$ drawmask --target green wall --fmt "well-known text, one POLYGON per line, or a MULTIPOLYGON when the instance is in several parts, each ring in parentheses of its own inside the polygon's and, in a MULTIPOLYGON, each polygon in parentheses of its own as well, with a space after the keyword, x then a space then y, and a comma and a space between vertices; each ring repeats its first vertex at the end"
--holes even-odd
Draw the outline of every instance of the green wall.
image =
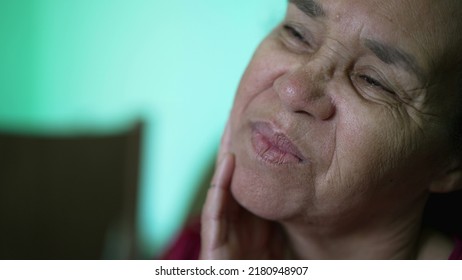
POLYGON ((35 88, 37 67, 36 56, 36 8, 33 1, 22 2, 18 1, 6 1, 2 0, 0 3, 0 125, 14 127, 18 125, 24 126, 33 121, 35 116, 36 104, 38 100, 37 92, 35 88))
POLYGON ((164 246, 183 220, 199 177, 216 149, 240 76, 259 41, 282 17, 286 2, 281 0, 190 1, 184 0, 134 0, 126 1, 104 0, 29 0, 1 0, 0 6, 0 128, 18 131, 65 133, 116 131, 139 119, 144 120, 147 128, 144 140, 143 165, 139 215, 140 248, 143 257, 151 257, 164 246))

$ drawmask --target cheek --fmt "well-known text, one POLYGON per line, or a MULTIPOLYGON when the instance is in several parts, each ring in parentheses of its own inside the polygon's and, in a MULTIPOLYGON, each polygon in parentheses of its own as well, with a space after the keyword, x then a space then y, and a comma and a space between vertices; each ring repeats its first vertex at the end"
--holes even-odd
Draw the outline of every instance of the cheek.
POLYGON ((337 112, 333 125, 327 130, 324 123, 322 127, 316 126, 314 131, 310 134, 316 137, 310 144, 314 146, 313 153, 315 157, 315 183, 317 195, 320 200, 331 203, 344 203, 353 197, 363 193, 369 188, 377 183, 382 169, 388 164, 384 162, 384 153, 389 152, 395 148, 393 143, 387 139, 389 136, 376 111, 372 110, 365 110, 364 104, 360 104, 361 101, 351 98, 342 100, 337 98, 337 112))
POLYGON ((274 80, 273 79, 270 71, 268 70, 269 66, 267 66, 261 55, 257 52, 249 65, 246 70, 241 80, 235 99, 233 109, 233 113, 237 115, 241 114, 249 103, 253 99, 260 93, 264 91, 269 88, 271 88, 274 80))
POLYGON ((277 45, 277 43, 271 34, 257 49, 242 78, 240 82, 233 106, 232 115, 233 118, 239 118, 243 113, 249 104, 255 98, 260 94, 272 88, 276 79, 287 71, 290 66, 288 62, 287 56, 277 45))
MULTIPOLYGON (((356 108, 356 113, 344 118, 344 122, 340 123, 337 129, 336 156, 335 165, 330 171, 329 177, 333 180, 341 177, 343 191, 349 192, 348 195, 356 195, 355 192, 371 195, 375 195, 384 191, 391 195, 400 191, 403 186, 409 189, 418 186, 414 186, 421 181, 414 173, 421 173, 428 163, 422 164, 432 151, 424 148, 423 136, 418 131, 411 121, 405 115, 390 111, 382 106, 361 107, 364 109, 356 108)), ((428 174, 421 174, 421 179, 428 174)))
POLYGON ((364 173, 369 174, 370 180, 379 180, 387 170, 393 169, 400 159, 404 159, 411 147, 407 147, 406 140, 403 136, 402 131, 406 129, 399 121, 389 118, 385 118, 386 114, 363 114, 361 119, 355 121, 350 124, 344 133, 345 137, 342 141, 344 147, 338 147, 339 152, 342 153, 344 158, 349 161, 349 164, 359 171, 364 169, 364 173))

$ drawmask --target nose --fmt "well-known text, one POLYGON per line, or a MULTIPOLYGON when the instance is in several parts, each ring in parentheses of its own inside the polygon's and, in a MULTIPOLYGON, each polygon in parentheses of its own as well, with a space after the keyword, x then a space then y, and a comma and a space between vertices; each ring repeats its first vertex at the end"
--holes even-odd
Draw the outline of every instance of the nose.
POLYGON ((294 112, 307 114, 319 120, 326 120, 332 117, 335 112, 335 107, 330 96, 326 92, 326 86, 331 78, 329 70, 322 67, 306 66, 301 66, 291 71, 288 71, 276 79, 274 83, 274 87, 280 99, 285 107, 294 112))

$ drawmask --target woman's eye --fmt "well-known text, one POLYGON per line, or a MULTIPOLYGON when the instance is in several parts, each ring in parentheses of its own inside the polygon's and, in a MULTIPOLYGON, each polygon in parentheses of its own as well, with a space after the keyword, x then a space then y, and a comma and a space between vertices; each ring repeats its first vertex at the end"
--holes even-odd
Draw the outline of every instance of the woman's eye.
POLYGON ((385 91, 392 94, 396 94, 394 92, 385 86, 383 85, 378 81, 377 80, 366 75, 359 75, 359 78, 366 82, 370 87, 377 88, 381 90, 385 91))
POLYGON ((284 25, 283 27, 286 32, 291 36, 297 40, 298 40, 303 43, 308 44, 308 43, 305 38, 304 35, 295 28, 289 25, 284 25))

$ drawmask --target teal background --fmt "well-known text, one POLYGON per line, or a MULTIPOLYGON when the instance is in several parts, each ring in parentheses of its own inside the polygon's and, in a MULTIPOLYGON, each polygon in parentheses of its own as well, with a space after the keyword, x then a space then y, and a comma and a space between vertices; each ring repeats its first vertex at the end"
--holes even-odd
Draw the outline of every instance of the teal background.
POLYGON ((104 133, 120 130, 141 119, 145 122, 146 129, 143 141, 143 157, 139 203, 138 226, 141 257, 149 258, 162 249, 180 225, 190 204, 194 188, 216 150, 220 135, 232 104, 233 96, 243 71, 257 45, 282 17, 286 2, 281 0, 245 0, 223 1, 201 0, 192 1, 182 0, 134 0, 126 1, 104 0, 0 0, 0 129, 20 132, 74 134, 83 132, 104 133))

